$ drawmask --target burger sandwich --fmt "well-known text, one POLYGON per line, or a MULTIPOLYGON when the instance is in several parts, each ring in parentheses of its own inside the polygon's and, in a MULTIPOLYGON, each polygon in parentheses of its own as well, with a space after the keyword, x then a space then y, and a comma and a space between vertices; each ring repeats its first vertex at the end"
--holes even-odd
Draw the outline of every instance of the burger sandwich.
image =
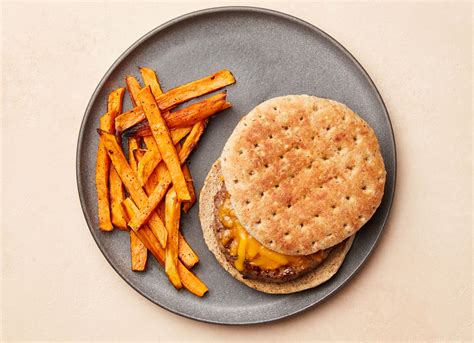
POLYGON ((314 287, 328 280, 337 272, 350 248, 356 233, 374 214, 383 196, 386 173, 378 142, 374 132, 365 121, 345 105, 331 100, 305 95, 289 95, 268 100, 257 106, 239 122, 226 144, 220 157, 211 168, 201 192, 199 213, 206 244, 226 271, 246 285, 262 292, 281 294, 297 292, 314 287))

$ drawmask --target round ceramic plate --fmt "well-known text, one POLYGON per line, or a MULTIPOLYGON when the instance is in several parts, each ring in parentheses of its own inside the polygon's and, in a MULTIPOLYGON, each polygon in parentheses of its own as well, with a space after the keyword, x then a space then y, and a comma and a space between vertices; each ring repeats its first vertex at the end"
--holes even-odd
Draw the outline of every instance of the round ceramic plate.
MULTIPOLYGON (((389 213, 395 186, 396 162, 394 138, 388 114, 381 97, 371 79, 353 56, 331 37, 317 28, 301 20, 288 15, 264 9, 244 7, 223 7, 204 10, 185 15, 160 26, 144 36, 119 57, 101 80, 87 107, 78 139, 77 158, 77 179, 80 198, 86 221, 98 246, 111 265, 130 286, 154 303, 175 313, 201 321, 225 324, 243 324, 267 322, 283 318, 302 311, 320 302, 336 291, 354 275, 368 257, 380 236, 389 213), (309 94, 333 99, 346 104, 355 111, 373 127, 379 140, 387 172, 385 194, 381 205, 373 217, 358 234, 351 249, 338 273, 329 281, 314 289, 290 295, 268 295, 249 288, 232 278, 217 262, 204 243, 198 216, 198 205, 182 217, 182 232, 200 257, 200 263, 192 270, 210 287, 206 297, 199 298, 184 290, 176 291, 168 281, 166 275, 153 257, 149 258, 146 272, 134 272, 130 271, 129 238, 128 233, 118 230, 108 233, 101 232, 98 228, 95 182, 95 166, 98 137, 96 130, 99 124, 99 116, 106 111, 106 99, 109 92, 124 85, 124 77, 130 74, 139 76, 138 66, 147 66, 155 69, 165 90, 202 77, 222 69, 230 69, 238 82, 228 87, 228 99, 234 106, 211 119, 197 149, 190 158, 190 167, 198 193, 213 162, 220 156, 222 148, 240 118, 264 100, 287 94, 309 94)), ((131 108, 127 98, 123 108, 131 108)))

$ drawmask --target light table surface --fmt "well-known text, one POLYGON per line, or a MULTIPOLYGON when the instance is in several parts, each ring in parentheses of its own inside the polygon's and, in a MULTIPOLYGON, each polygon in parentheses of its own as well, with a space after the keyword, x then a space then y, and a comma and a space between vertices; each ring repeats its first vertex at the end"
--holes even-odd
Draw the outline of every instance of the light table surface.
POLYGON ((232 3, 198 1, 183 3, 2 3, 2 45, 1 176, 2 326, 0 330, 3 340, 115 340, 205 341, 222 340, 259 341, 441 339, 471 340, 472 336, 472 106, 472 10, 470 4, 402 3, 334 3, 246 2, 241 4, 271 8, 297 16, 326 31, 352 52, 372 77, 388 107, 396 137, 398 161, 397 189, 390 219, 379 245, 359 274, 337 294, 311 310, 287 320, 258 326, 230 327, 206 324, 179 317, 156 306, 134 291, 114 272, 100 252, 90 234, 81 211, 75 180, 75 153, 77 137, 84 110, 95 87, 114 60, 138 38, 163 22, 190 11, 232 3))

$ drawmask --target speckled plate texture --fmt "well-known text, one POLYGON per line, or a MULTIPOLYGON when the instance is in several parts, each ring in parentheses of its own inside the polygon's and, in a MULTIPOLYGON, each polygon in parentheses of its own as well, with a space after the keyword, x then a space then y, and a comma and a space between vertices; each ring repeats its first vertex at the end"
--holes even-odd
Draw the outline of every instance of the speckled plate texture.
MULTIPOLYGON (((395 142, 388 114, 381 97, 370 77, 353 56, 331 37, 317 28, 301 20, 285 14, 259 8, 241 7, 224 7, 204 10, 185 15, 160 26, 144 36, 119 57, 100 82, 87 107, 79 135, 77 151, 77 179, 80 198, 86 221, 98 246, 111 265, 130 286, 154 303, 177 314, 205 322, 225 324, 245 324, 269 322, 298 313, 322 301, 339 289, 358 271, 376 245, 388 217, 395 186, 396 164, 395 142), (373 217, 357 235, 353 245, 338 273, 329 281, 315 289, 288 295, 270 295, 258 292, 238 282, 219 265, 204 243, 198 216, 198 205, 182 217, 182 232, 201 258, 200 263, 193 270, 210 288, 205 298, 199 298, 184 290, 176 291, 168 281, 166 275, 153 257, 149 258, 146 272, 140 273, 130 271, 129 235, 119 229, 107 234, 98 230, 95 182, 95 165, 98 142, 97 129, 100 115, 106 111, 106 95, 115 88, 124 86, 124 77, 129 74, 139 75, 137 66, 148 66, 156 70, 165 90, 202 77, 221 69, 231 69, 238 82, 226 89, 233 107, 211 119, 198 147, 190 159, 190 167, 198 193, 212 164, 220 155, 224 145, 240 118, 258 104, 270 98, 288 94, 309 94, 333 99, 348 105, 373 127, 379 140, 387 172, 385 192, 381 205, 373 217)), ((124 106, 129 109, 131 103, 126 99, 124 106)))

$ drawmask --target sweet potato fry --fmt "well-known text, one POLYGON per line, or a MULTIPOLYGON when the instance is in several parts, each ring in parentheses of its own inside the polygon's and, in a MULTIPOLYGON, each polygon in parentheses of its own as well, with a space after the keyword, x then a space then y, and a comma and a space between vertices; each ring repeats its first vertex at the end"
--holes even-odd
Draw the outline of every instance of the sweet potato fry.
POLYGON ((196 196, 195 191, 193 180, 188 166, 187 164, 184 164, 182 168, 183 168, 183 172, 191 197, 191 198, 190 202, 183 203, 183 210, 186 214, 189 211, 194 204, 196 200, 196 196))
POLYGON ((137 167, 138 163, 136 158, 135 155, 135 151, 139 149, 138 140, 134 137, 130 137, 128 138, 128 142, 129 156, 128 154, 129 159, 129 163, 132 170, 137 171, 137 167))
POLYGON ((190 195, 188 191, 176 149, 172 141, 169 130, 163 118, 149 87, 148 86, 138 93, 138 98, 148 120, 154 139, 155 139, 162 158, 166 165, 169 171, 173 186, 180 201, 190 201, 190 195))
MULTIPOLYGON (((222 70, 216 73, 173 89, 157 97, 156 100, 160 110, 164 112, 169 110, 175 106, 189 100, 209 93, 217 90, 231 84, 235 83, 235 79, 229 70, 222 70)), ((128 112, 122 114, 116 118, 115 125, 117 132, 121 132, 145 119, 145 116, 142 109, 138 107, 136 107, 128 112)))
POLYGON ((121 113, 122 113, 123 99, 124 94, 125 92, 125 88, 118 88, 111 92, 108 97, 108 111, 115 110, 114 116, 110 118, 111 120, 109 124, 110 125, 109 129, 110 131, 114 130, 114 125, 115 117, 121 113))
POLYGON ((227 70, 223 70, 203 78, 172 89, 161 95, 156 99, 159 106, 160 110, 165 111, 179 104, 199 96, 204 95, 229 85, 235 83, 235 79, 231 72, 227 70))
POLYGON ((141 90, 141 86, 138 80, 133 76, 126 76, 125 80, 130 97, 133 106, 137 106, 139 104, 137 96, 139 91, 141 90))
MULTIPOLYGON (((109 184, 110 160, 103 142, 99 142, 96 164, 96 184, 98 204, 98 210, 99 228, 105 231, 109 231, 113 230, 113 226, 111 220, 109 194, 109 184)), ((105 120, 106 114, 100 118, 100 129, 106 130, 105 120)))
MULTIPOLYGON (((179 231, 178 254, 180 259, 187 268, 190 269, 199 262, 199 258, 186 241, 179 231)), ((159 182, 162 178, 162 173, 167 171, 166 167, 162 163, 161 165, 161 166, 165 168, 157 168, 154 173, 157 178, 153 187, 154 189, 159 182)), ((162 200, 156 209, 157 214, 159 215, 163 222, 165 222, 165 202, 166 201, 162 200)))
MULTIPOLYGON (((161 219, 162 217, 163 222, 165 222, 165 201, 161 201, 159 205, 158 205, 156 210, 161 219)), ((181 238, 181 235, 180 236, 181 238)))
MULTIPOLYGON (((160 183, 162 187, 161 192, 155 192, 155 196, 160 199, 163 199, 167 189, 171 183, 167 169, 163 162, 157 167, 153 172, 144 188, 149 196, 150 196, 160 183)), ((190 269, 199 262, 199 258, 180 233, 179 236, 179 257, 185 266, 190 269)), ((185 140, 197 141, 199 138, 199 134, 202 133, 201 127, 203 127, 204 123, 200 124, 195 124, 193 133, 185 140)), ((179 155, 183 157, 190 154, 187 151, 193 144, 188 143, 185 150, 180 149, 179 155)), ((164 201, 157 200, 161 205, 164 201)), ((159 216, 163 219, 165 216, 159 216)), ((158 208, 156 212, 159 212, 158 208)), ((130 221, 129 224, 133 224, 130 221)))
POLYGON ((173 187, 166 193, 165 204, 165 224, 168 234, 168 239, 165 251, 165 271, 172 284, 178 289, 182 287, 182 286, 177 269, 178 259, 178 237, 180 217, 180 210, 181 204, 173 187))
MULTIPOLYGON (((226 94, 224 93, 220 93, 212 97, 206 99, 174 112, 167 112, 163 113, 163 117, 170 129, 188 126, 190 126, 219 112, 231 107, 231 104, 223 99, 219 99, 226 94)), ((142 136, 151 135, 151 131, 149 128, 148 122, 143 120, 142 116, 136 117, 135 113, 126 112, 116 118, 116 129, 119 130, 131 129, 134 125, 136 128, 133 134, 142 136)))
POLYGON ((145 86, 150 86, 150 88, 155 98, 162 94, 163 93, 159 83, 159 81, 157 77, 155 72, 151 69, 146 67, 141 67, 140 70, 145 86))
POLYGON ((179 153, 179 157, 181 164, 184 164, 191 153, 197 144, 202 135, 207 124, 208 120, 204 120, 195 124, 194 124, 189 134, 186 138, 179 153))
POLYGON ((176 144, 179 142, 192 131, 192 126, 188 126, 190 127, 185 127, 181 128, 171 129, 170 132, 173 143, 176 144))
MULTIPOLYGON (((109 180, 109 174, 112 172, 110 166, 110 161, 105 148, 101 142, 99 142, 96 165, 96 183, 98 203, 99 228, 107 232, 113 230, 114 214, 114 199, 109 198, 110 185, 109 180)), ((100 129, 112 133, 114 132, 114 124, 115 118, 122 110, 122 101, 124 92, 124 88, 120 88, 111 92, 108 98, 108 112, 100 118, 100 129)))
MULTIPOLYGON (((138 205, 141 208, 147 204, 148 197, 143 189, 140 185, 134 171, 132 170, 125 157, 119 145, 115 136, 104 131, 98 130, 101 142, 103 143, 114 167, 121 179, 131 197, 138 205)), ((166 245, 167 233, 163 223, 156 213, 151 213, 148 224, 160 242, 164 248, 166 245)))
MULTIPOLYGON (((130 240, 131 266, 131 271, 141 271, 145 270, 147 259, 147 249, 139 238, 138 238, 133 230, 129 230, 130 240)), ((137 160, 139 161, 140 157, 138 156, 136 159, 135 155, 141 151, 138 148, 138 142, 135 138, 131 137, 128 142, 129 146, 129 163, 132 169, 136 172, 137 168, 137 160)), ((122 202, 121 206, 125 213, 127 222, 131 219, 127 215, 122 202)))
POLYGON ((131 219, 128 224, 131 227, 135 230, 137 230, 147 221, 149 217, 154 211, 158 205, 164 198, 168 189, 172 183, 169 173, 164 163, 160 163, 157 168, 156 174, 159 175, 159 179, 157 185, 149 196, 148 200, 144 207, 140 208, 139 215, 131 219))
MULTIPOLYGON (((161 177, 157 186, 153 190, 153 191, 149 196, 147 203, 140 209, 139 215, 131 219, 128 225, 135 230, 137 230, 147 221, 148 217, 152 214, 163 198, 168 188, 172 182, 171 175, 164 164, 160 163, 157 168, 164 169, 157 172, 161 177)), ((179 154, 180 164, 184 164, 186 160, 197 143, 203 132, 206 124, 205 121, 194 125, 190 133, 184 142, 179 154)), ((173 182, 173 188, 176 186, 173 182)))
MULTIPOLYGON (((126 131, 125 136, 140 138, 141 137, 152 136, 152 133, 149 127, 148 122, 143 122, 140 124, 135 126, 131 129, 126 131)), ((187 127, 183 128, 176 128, 170 129, 171 134, 174 141, 174 135, 176 131, 176 134, 181 135, 181 140, 191 129, 191 127, 187 127)))
POLYGON ((129 128, 138 124, 146 119, 145 115, 141 107, 136 107, 131 110, 121 114, 116 117, 115 122, 115 129, 117 133, 121 133, 129 128))
MULTIPOLYGON (((155 141, 153 137, 149 136, 144 137, 145 143, 148 147, 148 151, 138 165, 138 178, 141 185, 145 186, 150 176, 153 172, 157 166, 162 160, 161 155, 155 141)), ((187 127, 170 131, 171 137, 173 144, 177 143, 186 135, 191 131, 191 127, 187 127)))
POLYGON ((114 226, 120 229, 124 230, 128 230, 126 219, 121 204, 124 199, 124 191, 122 182, 120 178, 113 166, 110 170, 109 180, 110 184, 110 200, 111 206, 112 222, 114 226))
MULTIPOLYGON (((208 290, 205 284, 196 276, 185 267, 181 261, 178 261, 178 273, 183 286, 192 293, 200 297, 202 297, 208 290)), ((165 265, 165 251, 157 240, 148 226, 144 224, 143 228, 136 233, 138 237, 152 253, 160 264, 163 266, 165 265)), ((138 214, 138 209, 131 199, 128 198, 122 203, 129 217, 137 216, 135 215, 138 214)))
POLYGON ((134 231, 130 229, 129 233, 130 237, 131 266, 131 271, 144 271, 146 267, 147 257, 147 249, 143 243, 138 237, 134 231))
POLYGON ((153 171, 162 159, 161 155, 154 139, 152 135, 144 137, 144 141, 147 147, 147 152, 142 159, 138 165, 137 173, 139 182, 143 187, 146 183, 146 182, 153 171))
MULTIPOLYGON (((123 185, 114 168, 111 168, 109 177, 110 193, 111 215, 113 225, 123 230, 128 230, 124 212, 121 204, 124 199, 124 192, 123 185)), ((110 120, 108 130, 110 133, 114 133, 114 125, 113 125, 116 115, 122 111, 124 88, 120 88, 109 93, 108 102, 108 115, 110 116, 109 120, 110 120)))
POLYGON ((218 93, 218 94, 196 103, 175 112, 169 112, 163 116, 169 128, 174 128, 191 126, 198 122, 208 118, 213 115, 232 106, 230 103, 226 101, 226 93, 218 93))

